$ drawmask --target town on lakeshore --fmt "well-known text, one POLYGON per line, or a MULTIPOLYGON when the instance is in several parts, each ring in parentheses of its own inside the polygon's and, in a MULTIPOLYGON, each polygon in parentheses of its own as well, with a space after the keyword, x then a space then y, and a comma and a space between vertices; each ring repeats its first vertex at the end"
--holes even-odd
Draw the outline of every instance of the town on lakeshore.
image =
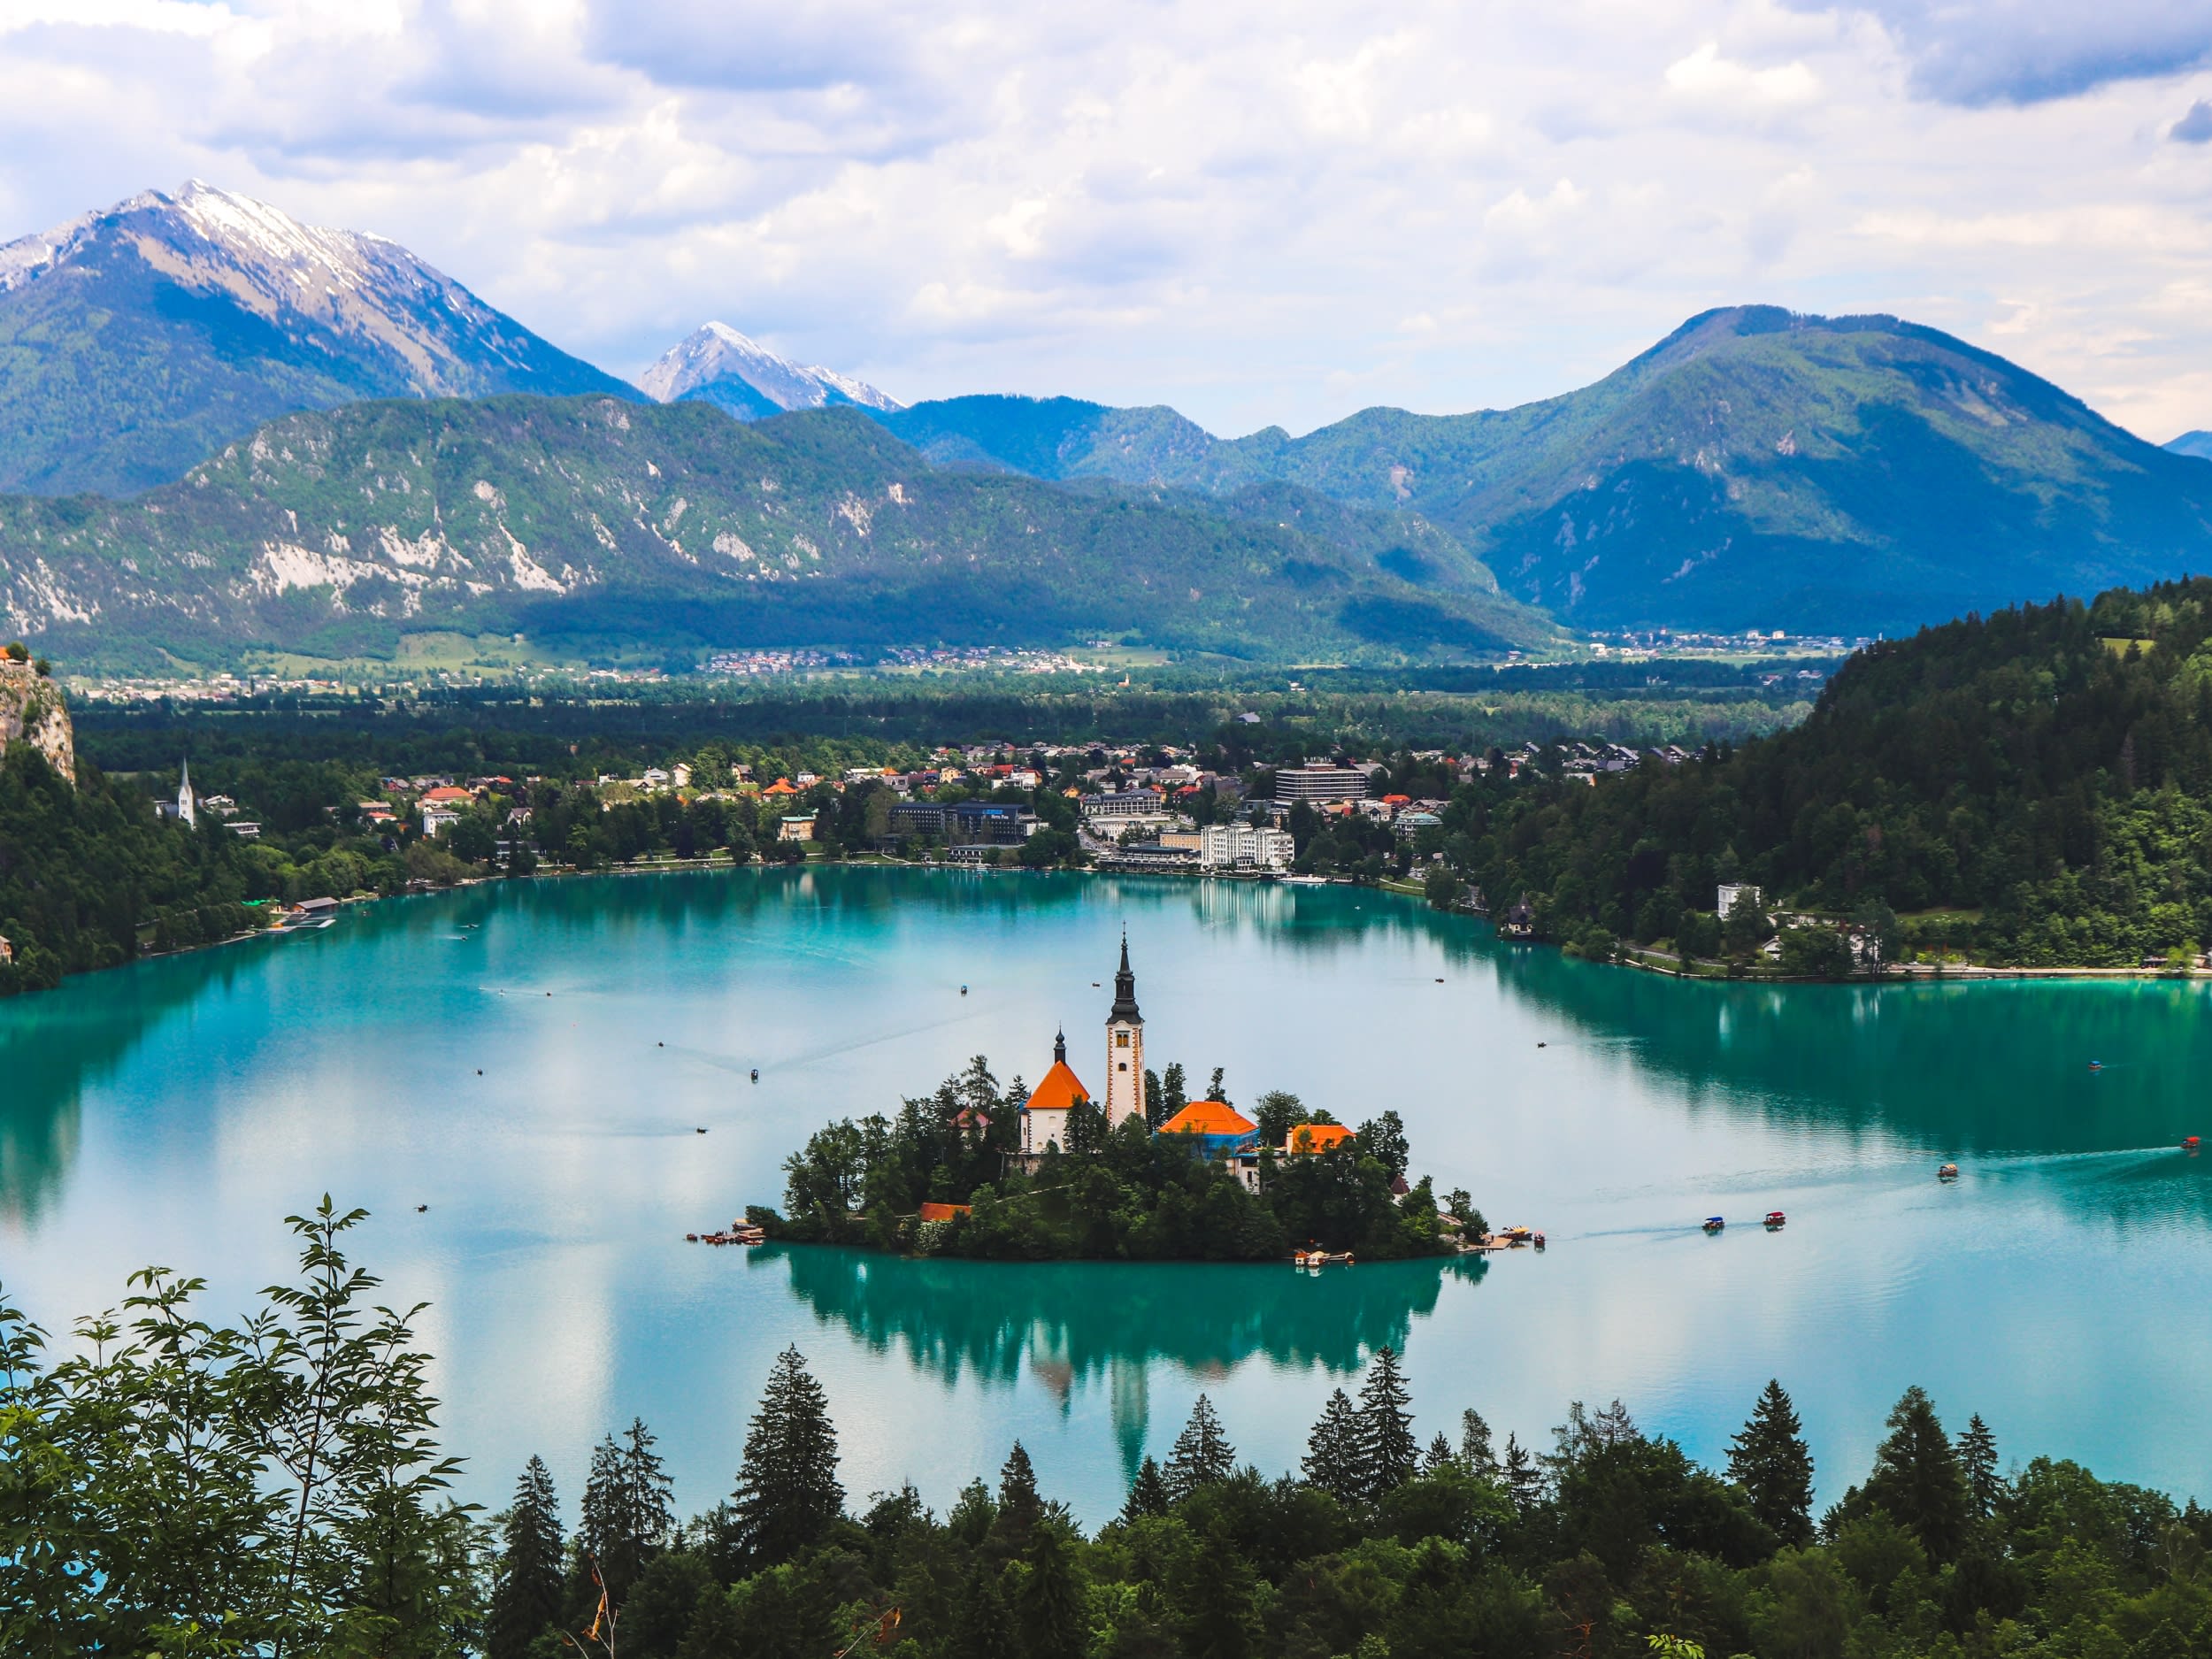
POLYGON ((1051 1065, 1033 1089, 998 1085, 981 1057, 929 1097, 906 1100, 898 1114, 830 1125, 787 1161, 784 1210, 753 1204, 728 1230, 687 1235, 695 1242, 753 1244, 771 1240, 869 1245, 913 1254, 1020 1259, 1288 1260, 1304 1269, 1425 1255, 1485 1253, 1545 1240, 1521 1225, 1492 1233, 1463 1188, 1438 1200, 1428 1176, 1409 1183, 1410 1149, 1394 1110, 1354 1128, 1279 1090, 1260 1094, 1249 1117, 1228 1102, 1218 1070, 1202 1098, 1188 1099, 1183 1067, 1148 1070, 1143 1019, 1125 934, 1103 1027, 1102 1093, 1093 1092, 1070 1064, 1064 1031, 1055 1034, 1051 1065))

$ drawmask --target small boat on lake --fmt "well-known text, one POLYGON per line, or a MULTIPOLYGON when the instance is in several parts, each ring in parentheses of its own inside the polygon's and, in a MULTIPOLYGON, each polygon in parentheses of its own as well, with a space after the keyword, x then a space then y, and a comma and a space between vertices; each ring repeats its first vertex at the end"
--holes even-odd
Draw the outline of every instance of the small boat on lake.
POLYGON ((2181 1143, 2182 1149, 2192 1152, 2196 1152, 2200 1148, 2200 1141, 2199 1135, 2192 1134, 2184 1138, 2181 1143))
POLYGON ((1702 1224, 1702 1230, 1709 1234, 1718 1233, 1724 1229, 1724 1217, 1717 1215, 1707 1217, 1702 1224))
POLYGON ((1784 1211, 1777 1210, 1769 1211, 1764 1217, 1764 1224, 1770 1231, 1780 1228, 1786 1224, 1786 1217, 1784 1211))
POLYGON ((1940 1165, 1937 1172, 1939 1179, 1944 1181, 1956 1180, 1960 1175, 1959 1166, 1955 1163, 1947 1163, 1940 1165))

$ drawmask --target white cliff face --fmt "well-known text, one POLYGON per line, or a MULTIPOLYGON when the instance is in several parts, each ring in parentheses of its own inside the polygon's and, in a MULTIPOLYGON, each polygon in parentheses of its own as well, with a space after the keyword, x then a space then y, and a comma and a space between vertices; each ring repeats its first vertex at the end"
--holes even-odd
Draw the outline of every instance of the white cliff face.
POLYGON ((818 408, 832 403, 852 403, 889 411, 902 406, 882 391, 855 378, 817 365, 802 365, 766 348, 725 323, 710 321, 660 357, 638 377, 637 386, 657 402, 671 403, 729 380, 741 381, 777 410, 792 411, 818 408))

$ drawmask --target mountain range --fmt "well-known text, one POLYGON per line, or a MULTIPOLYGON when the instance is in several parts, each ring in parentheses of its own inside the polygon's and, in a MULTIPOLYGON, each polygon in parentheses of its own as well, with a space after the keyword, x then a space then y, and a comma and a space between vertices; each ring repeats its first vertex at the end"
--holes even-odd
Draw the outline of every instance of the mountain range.
POLYGON ((0 249, 0 487, 28 496, 137 496, 130 503, 0 500, 0 611, 17 630, 165 639, 180 618, 198 618, 212 641, 365 636, 529 612, 611 637, 616 595, 685 594, 703 643, 815 629, 809 644, 879 639, 887 595, 908 641, 933 637, 921 624, 1054 643, 1068 628, 1233 644, 1224 583, 1254 620, 1243 649, 1445 654, 1553 637, 1545 616, 1585 629, 1890 633, 2015 600, 2139 583, 2212 565, 2212 436, 2147 444, 2005 358, 1886 315, 1823 319, 1759 305, 1717 309, 1692 320, 1595 385, 1532 404, 1454 416, 1371 408, 1306 435, 1216 436, 1168 408, 970 396, 905 406, 857 378, 777 354, 721 322, 696 330, 629 385, 556 348, 388 239, 290 219, 277 209, 194 182, 173 196, 150 192, 0 249), (425 400, 407 467, 381 437, 371 442, 381 474, 440 513, 475 513, 439 469, 450 445, 480 457, 466 487, 482 482, 511 501, 549 466, 568 486, 543 497, 526 536, 517 519, 477 526, 490 541, 411 565, 403 549, 434 531, 396 511, 373 522, 315 496, 303 471, 404 419, 379 399, 425 400), (821 552, 800 555, 808 598, 766 566, 721 568, 657 516, 670 509, 612 411, 663 435, 691 479, 688 511, 712 498, 728 522, 715 531, 755 546, 755 531, 803 535, 821 552), (870 539, 839 511, 848 499, 876 513, 883 489, 926 490, 930 511, 893 514, 914 534, 870 539), (760 456, 807 457, 798 494, 757 500, 729 480, 760 456), (381 573, 300 562, 282 549, 378 565, 381 573), (546 586, 498 554, 511 533, 546 586), (1030 598, 1013 606, 980 597, 995 580, 1030 598), (1156 549, 1126 539, 1142 523, 1164 538, 1156 549))
POLYGON ((250 644, 334 657, 392 656, 410 632, 514 633, 594 654, 621 653, 642 641, 681 662, 705 648, 760 645, 1060 644, 1102 634, 1239 658, 1382 660, 1559 649, 1562 634, 1547 616, 1498 595, 1489 572, 1451 537, 1413 517, 1348 505, 1292 485, 1259 483, 1222 496, 1102 482, 1075 488, 1005 473, 937 469, 856 409, 829 409, 740 425, 705 403, 515 396, 469 400, 384 400, 287 416, 196 466, 182 480, 130 499, 0 497, 0 618, 55 655, 81 664, 223 663, 250 644))
POLYGON ((369 234, 309 227, 267 205, 193 181, 173 196, 153 190, 0 248, 0 489, 125 494, 169 481, 273 416, 389 396, 475 396, 507 392, 636 394, 620 380, 554 347, 393 242, 369 234))

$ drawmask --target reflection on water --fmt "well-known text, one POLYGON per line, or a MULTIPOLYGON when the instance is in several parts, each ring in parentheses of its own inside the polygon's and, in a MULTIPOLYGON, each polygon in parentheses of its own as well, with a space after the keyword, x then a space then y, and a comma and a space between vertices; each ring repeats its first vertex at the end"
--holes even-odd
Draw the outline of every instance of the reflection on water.
POLYGON ((427 1298, 454 1443, 481 1462, 488 1500, 533 1451, 571 1486, 596 1433, 641 1411, 715 1494, 741 1456, 745 1396, 786 1340, 807 1340, 851 1434, 854 1490, 912 1475, 943 1498, 1019 1434, 1092 1519, 1118 1507, 1130 1463, 1161 1448, 1202 1385, 1266 1469, 1292 1466, 1321 1396, 1382 1343, 1407 1348, 1422 1411, 1473 1404, 1536 1440, 1570 1399, 1624 1396, 1702 1455, 1717 1457, 1756 1388, 1778 1373, 1797 1392, 1824 1471, 1863 1471, 1869 1437, 1907 1381, 1984 1414, 2016 1448, 2090 1457, 2116 1475, 2189 1485, 2212 1468, 2162 1427, 2201 1415, 2212 1328, 2176 1317, 2212 1271, 2212 1167, 2177 1150, 2212 1050, 2206 991, 2193 985, 2010 982, 1875 987, 1688 985, 1496 943, 1486 926, 1377 892, 1147 879, 813 868, 506 883, 349 910, 334 928, 73 979, 60 992, 0 1002, 0 1232, 8 1289, 51 1327, 113 1301, 128 1270, 152 1260, 208 1274, 227 1308, 285 1269, 280 1217, 328 1191, 376 1211, 376 1266, 401 1296, 427 1298), (919 1263, 822 1249, 710 1254, 681 1234, 780 1194, 781 1159, 826 1118, 888 1108, 985 1052, 1004 1077, 1040 1071, 1063 1025, 1079 1076, 1094 1075, 1118 934, 1127 926, 1153 1066, 1225 1067, 1233 1101, 1284 1087, 1355 1123, 1387 1106, 1403 1114, 1420 1171, 1471 1189, 1493 1220, 1545 1225, 1552 1250, 1491 1263, 1367 1264, 1311 1280, 1283 1268, 919 1263), (1699 1235, 1698 1217, 1778 1208, 1788 1228, 1699 1235), (2111 1414, 2098 1392, 2124 1371, 2138 1410, 2111 1414), (1933 1183, 1937 1152, 1966 1166, 1957 1187, 1933 1183))
POLYGON ((970 1373, 1011 1384, 1024 1368, 1064 1406, 1077 1385, 1109 1374, 1116 1434, 1130 1472, 1141 1459, 1149 1417, 1145 1377, 1154 1361, 1165 1361, 1202 1378, 1223 1376, 1255 1356, 1281 1368, 1350 1374, 1383 1345, 1404 1351, 1414 1318, 1430 1316, 1447 1281, 1480 1283, 1488 1264, 1479 1258, 1440 1258, 1308 1273, 1273 1264, 1213 1265, 1065 1263, 1014 1264, 909 1259, 841 1248, 771 1246, 754 1255, 763 1268, 787 1264, 790 1287, 823 1323, 836 1321, 875 1353, 891 1352, 948 1385, 970 1373))

